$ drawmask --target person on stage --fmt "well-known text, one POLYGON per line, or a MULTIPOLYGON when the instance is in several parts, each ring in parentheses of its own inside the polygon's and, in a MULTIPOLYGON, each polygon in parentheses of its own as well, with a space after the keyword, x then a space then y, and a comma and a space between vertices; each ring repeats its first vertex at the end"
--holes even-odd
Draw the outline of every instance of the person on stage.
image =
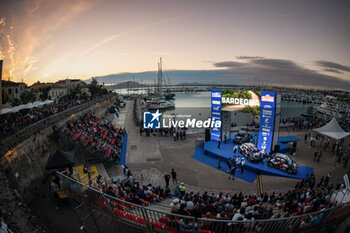
POLYGON ((237 148, 238 150, 238 145, 236 143, 233 149, 233 153, 235 157, 236 156, 237 148))
POLYGON ((236 158, 236 166, 239 167, 241 162, 241 160, 239 154, 236 158))
POLYGON ((246 158, 242 157, 241 162, 241 173, 242 175, 244 171, 245 159, 246 158))

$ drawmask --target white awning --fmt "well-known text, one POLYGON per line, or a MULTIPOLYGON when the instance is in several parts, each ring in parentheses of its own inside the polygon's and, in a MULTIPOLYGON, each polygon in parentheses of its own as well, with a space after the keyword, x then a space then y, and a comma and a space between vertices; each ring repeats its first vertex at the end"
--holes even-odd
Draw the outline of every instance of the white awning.
POLYGON ((33 103, 30 103, 13 107, 12 108, 8 108, 0 109, 0 115, 8 113, 14 113, 19 111, 23 109, 30 109, 35 107, 39 107, 44 105, 49 104, 53 102, 53 100, 48 100, 44 101, 37 101, 33 103))
POLYGON ((330 137, 334 139, 339 140, 346 137, 350 135, 350 133, 344 131, 340 126, 337 121, 335 117, 333 117, 333 119, 325 125, 319 128, 313 129, 313 131, 317 132, 326 136, 330 137))

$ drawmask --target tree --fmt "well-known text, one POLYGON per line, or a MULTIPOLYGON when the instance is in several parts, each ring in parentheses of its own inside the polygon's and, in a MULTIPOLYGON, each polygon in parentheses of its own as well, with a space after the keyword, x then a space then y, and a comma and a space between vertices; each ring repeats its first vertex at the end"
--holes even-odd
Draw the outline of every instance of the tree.
POLYGON ((90 92, 92 97, 98 95, 99 91, 99 87, 100 88, 97 81, 94 79, 92 79, 92 81, 89 86, 88 89, 89 87, 90 92))
POLYGON ((23 92, 20 96, 20 97, 22 104, 26 104, 30 102, 33 102, 37 99, 36 98, 34 93, 29 91, 27 91, 23 92))
POLYGON ((108 90, 104 88, 100 85, 98 85, 98 82, 94 79, 93 78, 89 86, 89 89, 92 97, 97 96, 103 95, 108 93, 108 90))
POLYGON ((69 88, 68 90, 68 94, 70 99, 75 99, 80 97, 82 93, 82 85, 80 84, 76 84, 78 85, 75 85, 69 88))
POLYGON ((51 88, 49 87, 42 87, 44 88, 40 88, 39 90, 41 93, 39 97, 42 101, 44 101, 48 99, 49 97, 49 92, 51 88))

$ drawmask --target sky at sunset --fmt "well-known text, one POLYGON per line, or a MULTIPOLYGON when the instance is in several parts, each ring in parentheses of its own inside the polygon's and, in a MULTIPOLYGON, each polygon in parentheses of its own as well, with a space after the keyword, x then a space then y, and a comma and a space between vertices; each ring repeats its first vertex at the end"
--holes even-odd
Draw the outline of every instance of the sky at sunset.
POLYGON ((163 57, 165 70, 173 71, 173 84, 181 79, 197 81, 217 80, 221 83, 238 83, 260 82, 297 85, 319 86, 350 89, 350 2, 337 0, 296 0, 292 1, 272 0, 126 0, 0 0, 0 59, 4 60, 3 79, 17 81, 23 81, 29 84, 37 81, 46 82, 67 78, 75 78, 88 79, 94 76, 104 76, 109 74, 136 73, 156 70, 159 57, 163 57))

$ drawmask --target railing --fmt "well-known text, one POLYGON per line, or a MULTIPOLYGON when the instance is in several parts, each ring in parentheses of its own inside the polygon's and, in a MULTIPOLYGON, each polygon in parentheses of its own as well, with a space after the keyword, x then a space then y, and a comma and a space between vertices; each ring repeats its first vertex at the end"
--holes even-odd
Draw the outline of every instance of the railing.
POLYGON ((323 210, 298 216, 270 219, 249 220, 237 221, 216 219, 204 218, 196 218, 188 216, 166 213, 150 209, 147 207, 128 202, 124 200, 110 196, 102 192, 81 183, 67 176, 63 173, 58 173, 61 180, 61 187, 67 194, 71 198, 78 202, 86 204, 105 213, 110 216, 116 221, 136 227, 146 232, 184 232, 213 233, 250 232, 263 233, 277 232, 282 233, 313 232, 323 229, 331 229, 335 227, 345 219, 350 216, 350 203, 342 204, 336 207, 323 210))

